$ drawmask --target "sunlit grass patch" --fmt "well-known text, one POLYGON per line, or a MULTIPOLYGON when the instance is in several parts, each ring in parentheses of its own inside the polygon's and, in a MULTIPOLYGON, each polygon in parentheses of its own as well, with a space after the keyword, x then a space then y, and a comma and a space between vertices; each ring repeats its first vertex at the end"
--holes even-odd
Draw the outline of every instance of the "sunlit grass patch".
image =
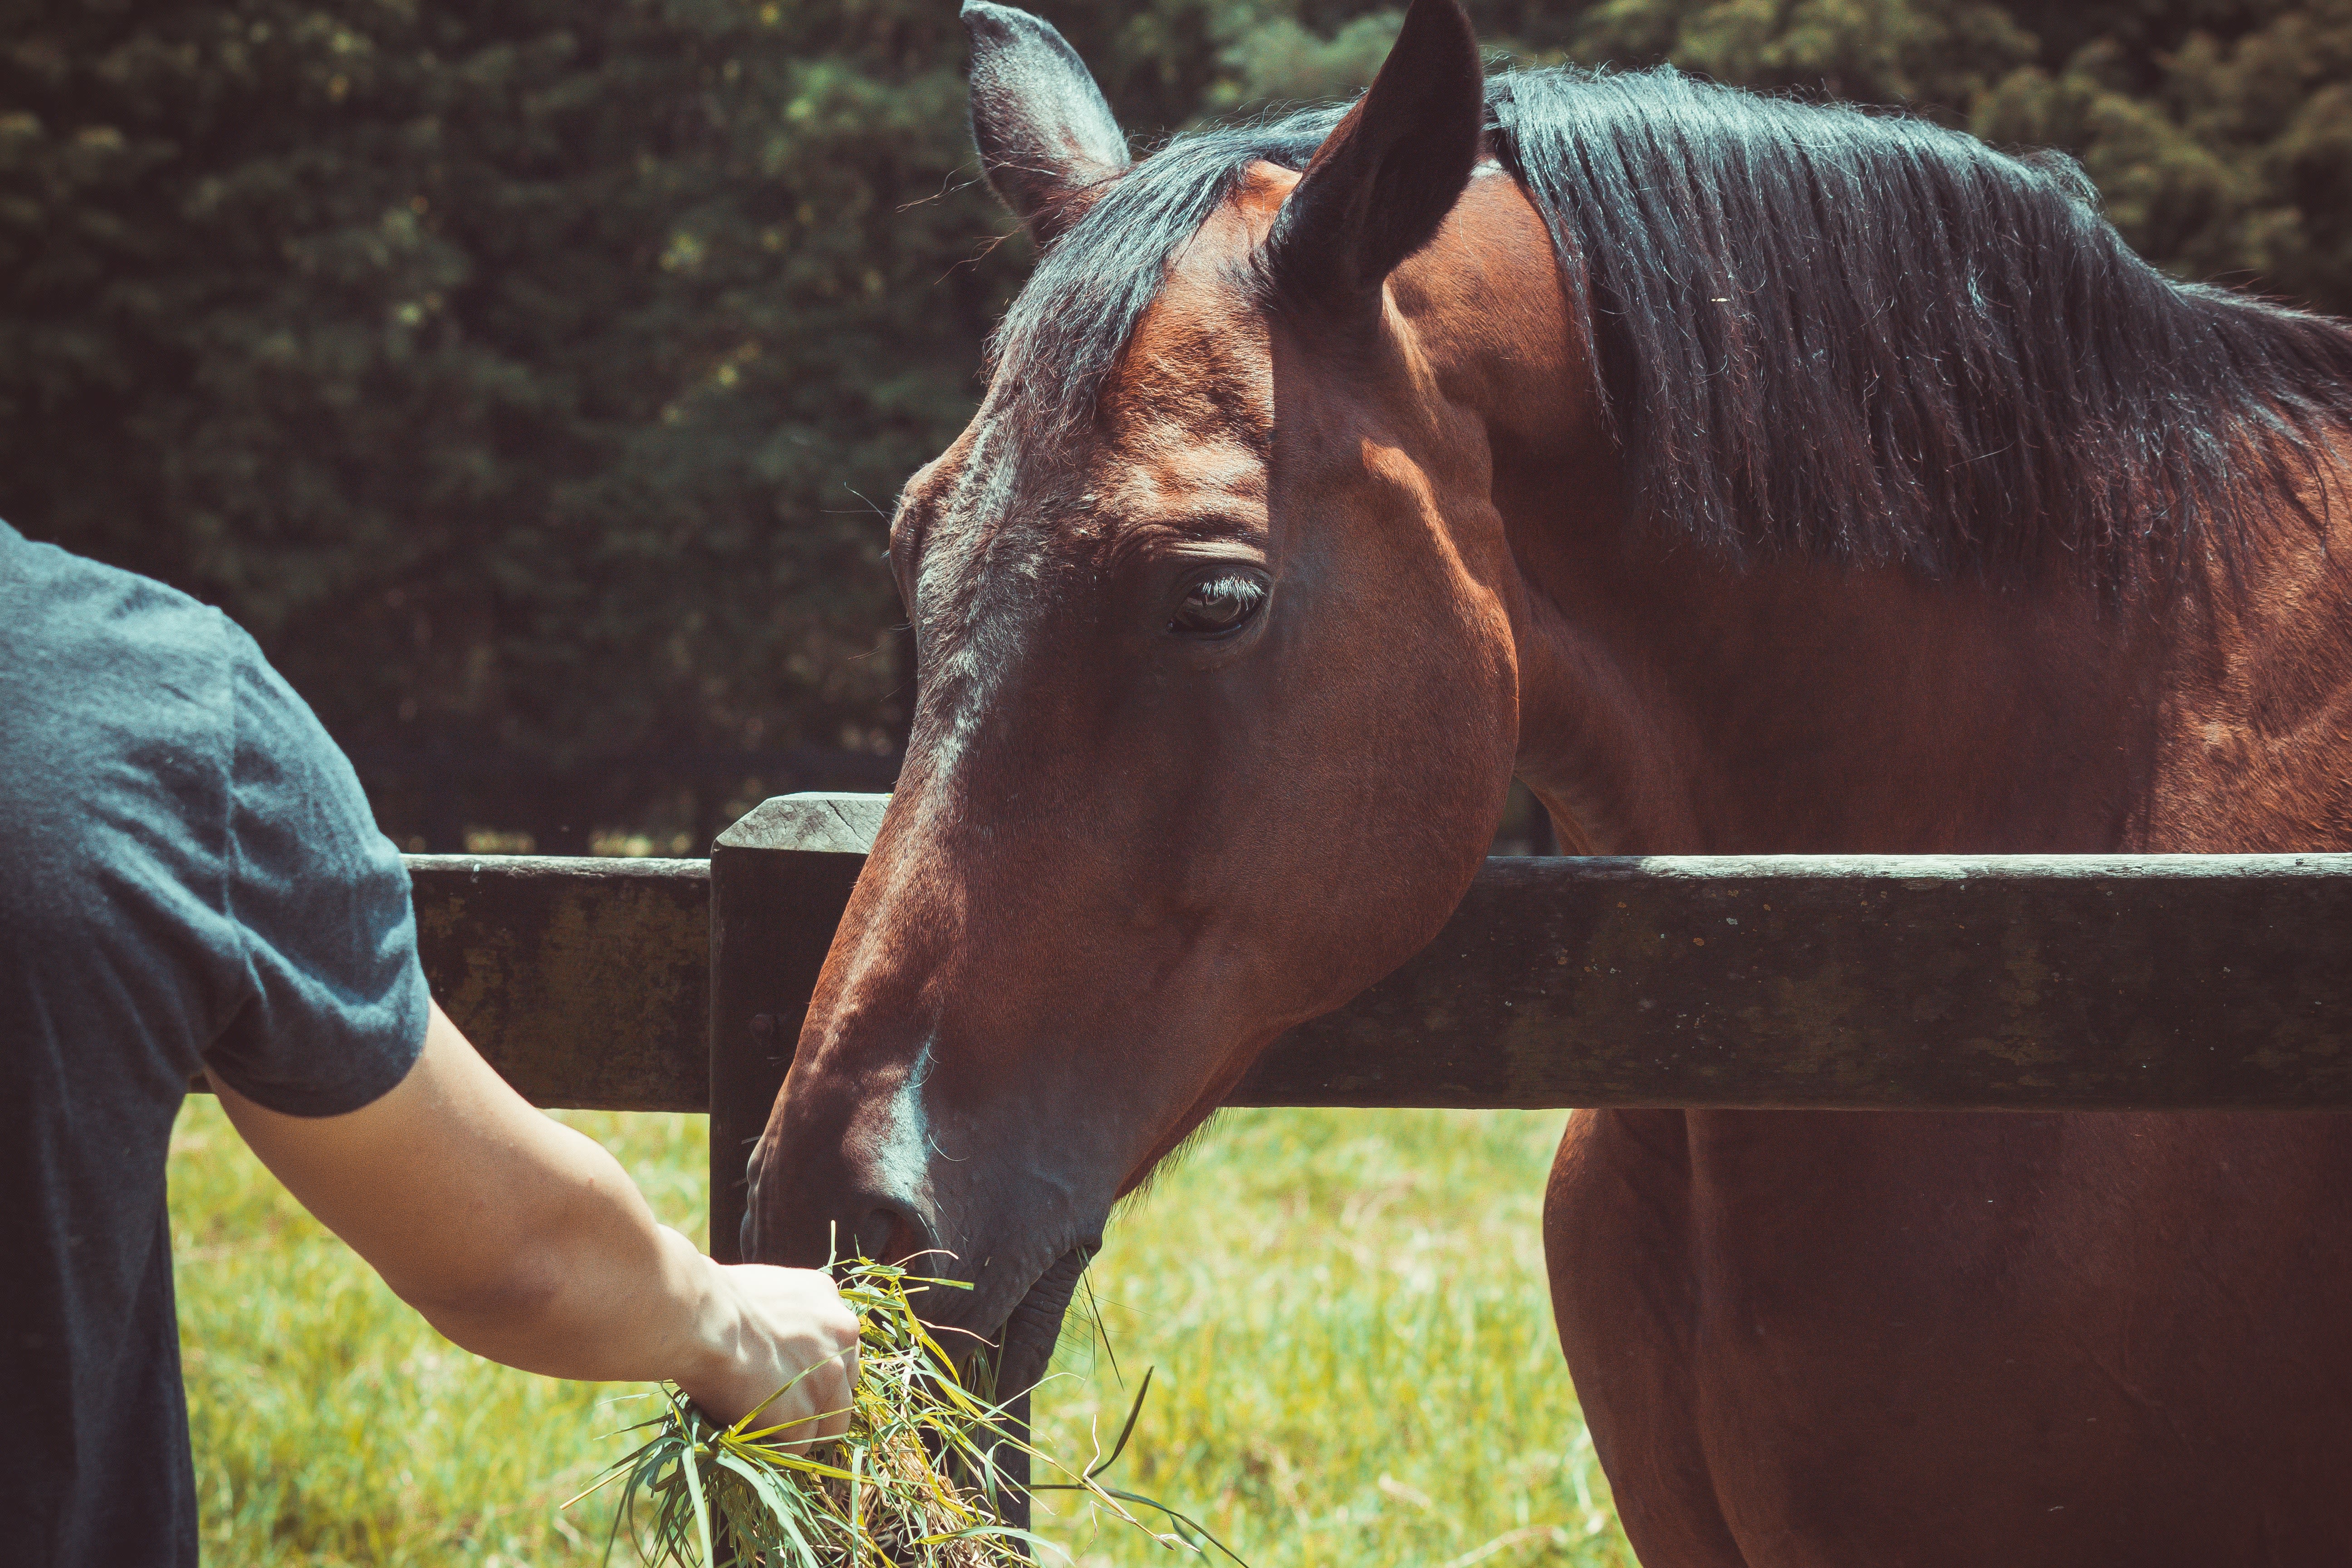
MULTIPOLYGON (((205 1563, 238 1568, 294 1564, 534 1564, 599 1559, 608 1516, 594 1501, 565 1515, 558 1509, 620 1450, 602 1437, 634 1417, 604 1405, 622 1387, 553 1382, 485 1363, 446 1342, 267 1175, 209 1098, 192 1097, 175 1131, 171 1173, 179 1310, 205 1563)), ((567 1113, 565 1119, 614 1149, 665 1220, 699 1235, 706 1152, 703 1118, 567 1113)))
MULTIPOLYGON (((1156 1364, 1153 1407, 1128 1453, 1133 1486, 1186 1507, 1256 1568, 1631 1563, 1554 1338, 1538 1231, 1543 1179, 1564 1118, 1553 1113, 1286 1110, 1231 1111, 1194 1153, 1116 1223, 1088 1276, 1109 1332, 1109 1351, 1068 1341, 1057 1364, 1069 1380, 1039 1394, 1041 1442, 1069 1450, 1087 1428, 1117 1419, 1138 1368, 1156 1364)), ((1150 1544, 1095 1530, 1064 1537, 1084 1568, 1155 1562, 1150 1544)))

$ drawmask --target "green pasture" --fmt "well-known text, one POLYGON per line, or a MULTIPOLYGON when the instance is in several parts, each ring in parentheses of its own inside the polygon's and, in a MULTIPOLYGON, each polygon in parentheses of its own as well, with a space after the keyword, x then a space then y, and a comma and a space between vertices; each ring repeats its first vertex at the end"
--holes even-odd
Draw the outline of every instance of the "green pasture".
MULTIPOLYGON (((1118 1474, 1200 1517, 1258 1568, 1631 1563, 1550 1332, 1537 1227, 1541 1184, 1560 1117, 1512 1112, 1255 1111, 1234 1113, 1115 1223, 1091 1279, 1111 1348, 1074 1331, 1038 1404, 1043 1442, 1076 1457, 1112 1433, 1144 1368, 1157 1366, 1150 1404, 1118 1474)), ((555 1384, 480 1363, 440 1340, 274 1185, 207 1099, 192 1098, 176 1131, 171 1177, 182 1334, 208 1565, 589 1563, 600 1558, 607 1516, 594 1504, 556 1507, 626 1446, 605 1436, 633 1419, 617 1386, 555 1384)), ((698 1236, 704 1205, 705 1126, 699 1116, 563 1113, 623 1159, 663 1217, 698 1236)), ((1072 1519, 1045 1524, 1083 1568, 1182 1562, 1134 1531, 1072 1519)))

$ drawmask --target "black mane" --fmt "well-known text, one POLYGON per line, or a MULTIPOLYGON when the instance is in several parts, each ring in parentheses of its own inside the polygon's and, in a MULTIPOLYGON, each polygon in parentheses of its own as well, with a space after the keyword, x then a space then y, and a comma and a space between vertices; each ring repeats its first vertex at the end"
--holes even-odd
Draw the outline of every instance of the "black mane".
MULTIPOLYGON (((2063 157, 2016 158, 1919 120, 1762 98, 1661 70, 1623 76, 1550 69, 1494 77, 1486 89, 1491 144, 1544 215, 1584 311, 1604 399, 1643 504, 1692 538, 1735 556, 1781 547, 1852 562, 1904 563, 1930 574, 2027 573, 2067 555, 2108 584, 2151 564, 2185 565, 2200 547, 2229 558, 2315 467, 2314 447, 2352 431, 2352 333, 2337 323, 2222 289, 2171 281, 2134 255, 2100 215, 2080 170, 2063 157)), ((998 333, 996 367, 1031 428, 1062 431, 1085 416, 1178 249, 1229 195, 1255 159, 1301 169, 1343 110, 1331 107, 1261 127, 1212 131, 1175 141, 1126 174, 1043 260, 998 333)))

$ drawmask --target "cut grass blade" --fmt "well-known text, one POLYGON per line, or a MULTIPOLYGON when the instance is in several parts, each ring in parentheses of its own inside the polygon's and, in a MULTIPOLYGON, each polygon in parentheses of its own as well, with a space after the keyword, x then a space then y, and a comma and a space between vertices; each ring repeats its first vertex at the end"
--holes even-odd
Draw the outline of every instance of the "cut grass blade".
POLYGON ((1243 1562, 1232 1549, 1194 1520, 1153 1499, 1118 1489, 1100 1487, 1097 1480, 1122 1455, 1136 1426, 1155 1370, 1148 1368, 1109 1455, 1091 1460, 1076 1482, 1045 1482, 1033 1487, 1032 1490, 1076 1490, 1107 1497, 1118 1502, 1130 1503, 1154 1510, 1169 1521, 1188 1547, 1197 1552, 1202 1552, 1196 1536, 1238 1564, 1243 1562))
POLYGON ((795 1447, 785 1425, 749 1430, 750 1415, 726 1427, 712 1423, 674 1385, 662 1385, 662 1412, 630 1430, 651 1430, 641 1447, 609 1468, 581 1497, 621 1482, 605 1560, 625 1532, 646 1563, 688 1568, 1024 1568, 1044 1538, 1005 1523, 992 1502, 1005 1490, 995 1455, 1009 1447, 1062 1479, 1037 1483, 1030 1490, 1072 1491, 1163 1543, 1202 1553, 1204 1540, 1237 1564, 1241 1560, 1192 1520, 1156 1500, 1102 1484, 1100 1478, 1126 1448, 1151 1382, 1148 1372, 1110 1453, 1075 1471, 1031 1446, 993 1395, 993 1366, 977 1354, 968 1379, 918 1317, 911 1297, 934 1286, 957 1286, 860 1258, 842 1273, 841 1296, 862 1318, 859 1370, 845 1436, 795 1447), (1175 1541, 1145 1526, 1128 1505, 1156 1510, 1174 1527, 1175 1541))

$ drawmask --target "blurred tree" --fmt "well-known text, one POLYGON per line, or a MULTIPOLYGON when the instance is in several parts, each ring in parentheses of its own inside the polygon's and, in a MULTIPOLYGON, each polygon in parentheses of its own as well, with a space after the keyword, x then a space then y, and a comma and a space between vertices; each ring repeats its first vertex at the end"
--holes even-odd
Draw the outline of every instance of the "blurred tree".
POLYGON ((221 603, 254 631, 362 764, 389 828, 449 847, 467 822, 529 831, 543 847, 579 848, 592 825, 640 821, 730 753, 887 746, 898 680, 886 629, 895 618, 875 511, 968 408, 981 342, 1018 272, 1018 248, 984 255, 1001 220, 964 176, 961 32, 952 7, 894 0, 820 6, 651 0, 586 8, 539 0, 240 0, 14 7, 0 63, 0 511, 31 532, 163 577, 221 603))
MULTIPOLYGON (((454 848, 468 826, 524 831, 542 848, 579 848, 595 826, 710 830, 731 797, 814 777, 887 779, 906 678, 878 511, 969 414, 982 342, 1029 254, 974 178, 964 127, 961 36, 951 0, 0 0, 0 512, 29 532, 163 577, 221 604, 255 631, 351 751, 394 835, 454 848)), ((1663 60, 1741 84, 1911 107, 2007 143, 2060 146, 2082 157, 2127 237, 2160 264, 2352 312, 2352 0, 2098 0, 2060 10, 1987 0, 1470 0, 1495 51, 1634 67, 1663 60)), ((1141 148, 1190 123, 1345 95, 1370 79, 1398 24, 1394 0, 1039 0, 1095 68, 1141 148)))
POLYGON ((2312 5, 2213 7, 2214 15, 2169 32, 2123 28, 2087 40, 2061 61, 2020 69, 1975 107, 1970 121, 1980 133, 2002 141, 2063 146, 2080 155, 2121 230, 2145 253, 2184 276, 2221 278, 2338 314, 2352 314, 2352 3, 2324 0, 2312 5))

